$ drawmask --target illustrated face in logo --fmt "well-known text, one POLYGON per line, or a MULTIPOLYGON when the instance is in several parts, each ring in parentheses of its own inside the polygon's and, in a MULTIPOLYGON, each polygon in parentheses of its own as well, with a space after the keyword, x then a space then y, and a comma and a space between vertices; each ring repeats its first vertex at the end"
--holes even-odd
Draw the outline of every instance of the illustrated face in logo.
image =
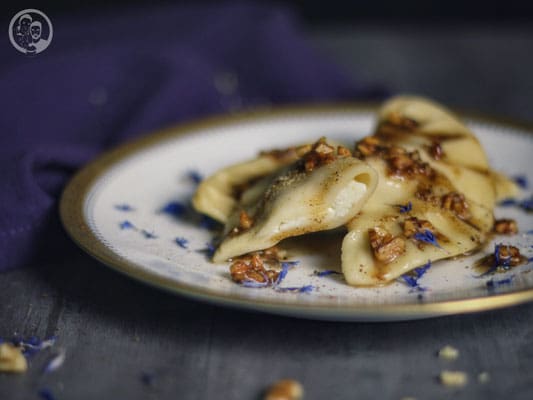
POLYGON ((23 34, 24 33, 28 32, 31 22, 32 24, 32 19, 30 15, 26 14, 25 14, 20 17, 19 25, 20 23, 20 30, 23 34))
POLYGON ((30 30, 32 38, 34 41, 38 41, 39 40, 41 36, 42 26, 41 22, 37 21, 35 21, 31 23, 30 30))
POLYGON ((36 9, 24 9, 15 14, 10 21, 8 33, 10 42, 16 50, 23 54, 32 56, 41 53, 49 47, 53 37, 53 27, 51 22, 47 15, 36 9))

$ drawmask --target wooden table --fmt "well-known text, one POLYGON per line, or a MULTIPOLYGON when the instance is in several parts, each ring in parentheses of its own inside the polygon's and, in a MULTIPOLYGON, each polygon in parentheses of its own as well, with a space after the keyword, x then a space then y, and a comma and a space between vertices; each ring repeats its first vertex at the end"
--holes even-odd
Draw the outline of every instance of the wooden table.
MULTIPOLYGON (((306 399, 400 399, 409 395, 421 399, 533 399, 533 304, 485 313, 399 323, 339 323, 302 320, 250 313, 203 304, 166 294, 128 279, 108 269, 80 251, 66 237, 53 245, 57 256, 51 261, 0 274, 0 337, 9 338, 14 334, 59 337, 54 349, 66 349, 66 360, 61 369, 45 375, 41 369, 54 351, 47 350, 33 356, 28 373, 21 375, 0 374, 0 399, 37 399, 39 390, 48 387, 57 399, 260 399, 262 390, 278 378, 291 377, 302 381, 307 393, 306 399), (450 389, 439 384, 436 378, 443 369, 468 371, 470 383, 462 389, 450 389), (450 363, 436 357, 436 352, 448 343, 461 350, 459 359, 450 363), (477 381, 477 375, 484 371, 490 374, 491 380, 483 385, 477 381)), ((318 48, 359 79, 381 81, 396 91, 408 91, 432 96, 451 105, 533 121, 533 25, 504 26, 470 25, 423 27, 406 24, 389 26, 367 24, 349 27, 311 28, 308 34, 318 48)))

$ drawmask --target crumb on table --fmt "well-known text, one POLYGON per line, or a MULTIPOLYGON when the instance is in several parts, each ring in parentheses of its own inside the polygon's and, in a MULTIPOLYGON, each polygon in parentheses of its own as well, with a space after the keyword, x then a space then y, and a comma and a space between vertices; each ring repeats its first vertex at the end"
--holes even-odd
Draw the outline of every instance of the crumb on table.
POLYGON ((22 349, 9 343, 0 344, 0 372, 21 373, 25 372, 27 369, 27 363, 26 359, 22 353, 22 349))
POLYGON ((283 379, 276 382, 271 386, 268 389, 265 394, 264 400, 298 400, 302 399, 304 394, 303 387, 298 381, 291 379, 283 379))
POLYGON ((439 358, 451 361, 457 359, 459 355, 459 350, 449 345, 446 345, 446 346, 439 350, 438 354, 439 358))
POLYGON ((445 386, 450 387, 454 387, 458 388, 463 387, 468 383, 468 376, 465 372, 461 371, 451 371, 445 370, 440 373, 439 378, 440 382, 445 386))
POLYGON ((490 381, 490 376, 488 372, 484 371, 480 373, 479 373, 477 378, 479 383, 483 383, 482 384, 486 383, 490 381))

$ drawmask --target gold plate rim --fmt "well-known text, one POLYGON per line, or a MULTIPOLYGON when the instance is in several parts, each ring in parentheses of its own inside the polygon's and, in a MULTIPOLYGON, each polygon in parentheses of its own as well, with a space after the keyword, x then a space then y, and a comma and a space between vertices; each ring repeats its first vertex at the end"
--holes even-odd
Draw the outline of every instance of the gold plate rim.
MULTIPOLYGON (((104 153, 86 165, 73 176, 63 191, 59 205, 60 218, 65 230, 77 245, 90 255, 110 268, 138 281, 169 292, 212 304, 282 315, 314 319, 345 321, 387 321, 416 319, 493 310, 533 301, 533 288, 513 292, 480 297, 412 304, 352 305, 344 305, 335 306, 309 303, 291 304, 269 300, 243 298, 200 289, 140 270, 135 264, 121 257, 112 251, 101 242, 89 226, 84 216, 84 204, 93 184, 115 164, 137 152, 165 140, 204 129, 264 118, 277 118, 293 114, 304 115, 319 113, 328 113, 375 112, 379 104, 375 103, 350 103, 292 105, 273 108, 261 108, 230 114, 217 115, 190 122, 175 125, 133 140, 104 153)), ((533 134, 533 125, 504 118, 484 115, 479 113, 458 111, 461 117, 476 121, 511 127, 533 134)))

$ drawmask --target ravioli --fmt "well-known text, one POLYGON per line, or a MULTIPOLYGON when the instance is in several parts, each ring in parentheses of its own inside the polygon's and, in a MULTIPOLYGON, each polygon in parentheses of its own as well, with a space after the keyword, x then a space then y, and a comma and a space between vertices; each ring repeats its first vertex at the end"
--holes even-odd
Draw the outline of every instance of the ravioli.
POLYGON ((233 257, 254 251, 268 248, 289 237, 317 231, 333 229, 344 225, 355 216, 375 189, 377 182, 377 173, 367 164, 328 144, 322 139, 300 160, 261 180, 242 193, 240 201, 226 224, 225 236, 213 257, 214 262, 224 261, 233 257))
POLYGON ((353 151, 323 138, 314 143, 260 154, 257 158, 222 169, 201 183, 192 201, 196 210, 212 217, 225 225, 221 241, 213 257, 213 262, 221 262, 269 248, 289 237, 343 227, 348 231, 339 247, 345 279, 351 286, 372 286, 385 284, 428 262, 453 257, 474 251, 486 242, 494 226, 493 210, 497 200, 517 195, 518 187, 503 175, 491 170, 484 150, 472 131, 447 109, 427 99, 409 96, 400 96, 387 101, 379 111, 374 135, 358 140, 353 151))
POLYGON ((197 211, 225 224, 238 203, 238 199, 242 191, 252 182, 268 175, 300 158, 300 156, 310 149, 310 145, 303 145, 305 146, 293 147, 283 150, 276 150, 262 153, 256 158, 243 162, 232 165, 222 169, 201 182, 192 200, 193 206, 197 211))
POLYGON ((361 140, 356 146, 358 155, 379 173, 378 186, 361 211, 347 226, 349 231, 342 243, 342 264, 343 272, 348 283, 355 286, 368 286, 384 284, 429 261, 434 261, 467 253, 476 249, 486 241, 494 223, 493 210, 499 189, 500 195, 513 192, 514 188, 508 179, 490 170, 485 153, 473 133, 448 111, 432 102, 420 98, 401 97, 390 100, 382 107, 375 135, 361 140))

